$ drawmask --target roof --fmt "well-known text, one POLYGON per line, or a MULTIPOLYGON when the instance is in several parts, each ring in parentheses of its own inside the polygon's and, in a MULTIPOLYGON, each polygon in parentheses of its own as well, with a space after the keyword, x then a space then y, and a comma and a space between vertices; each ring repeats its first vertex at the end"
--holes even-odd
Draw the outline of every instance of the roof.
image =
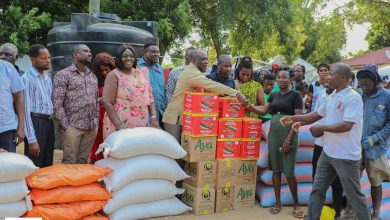
POLYGON ((385 48, 375 51, 368 53, 352 58, 338 62, 338 63, 342 63, 347 64, 351 66, 364 66, 364 65, 372 63, 378 65, 378 66, 386 64, 390 64, 390 47, 385 47, 385 48))

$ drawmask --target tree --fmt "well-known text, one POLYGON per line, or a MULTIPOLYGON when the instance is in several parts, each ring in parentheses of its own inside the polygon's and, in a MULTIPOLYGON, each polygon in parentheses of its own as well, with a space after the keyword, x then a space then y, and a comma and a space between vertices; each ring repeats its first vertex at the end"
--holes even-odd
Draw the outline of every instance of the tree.
POLYGON ((343 17, 337 10, 330 15, 322 18, 317 21, 313 19, 309 21, 305 24, 305 32, 307 35, 307 39, 303 44, 304 50, 300 54, 301 57, 311 63, 316 65, 322 63, 333 63, 339 61, 343 58, 340 52, 346 43, 346 31, 343 17))
POLYGON ((11 5, 6 8, 1 8, 0 18, 2 21, 0 24, 0 42, 2 43, 9 42, 15 44, 18 48, 20 54, 26 53, 30 45, 31 40, 32 41, 41 43, 42 38, 39 34, 39 31, 49 27, 51 22, 49 13, 45 13, 38 14, 39 11, 38 8, 33 8, 29 10, 25 13, 22 8, 18 6, 11 5))
POLYGON ((10 42, 15 44, 21 53, 25 53, 31 44, 39 43, 45 45, 47 44, 47 33, 53 26, 53 21, 64 22, 70 21, 71 13, 78 12, 87 12, 88 2, 76 0, 69 0, 65 1, 59 0, 36 0, 32 1, 16 0, 0 0, 0 15, 1 19, 0 28, 0 42, 10 42))
POLYGON ((218 0, 209 1, 205 0, 190 0, 191 11, 194 17, 194 25, 202 30, 201 34, 204 38, 211 39, 218 56, 223 52, 230 52, 233 56, 241 54, 249 55, 257 59, 266 60, 281 54, 290 62, 299 56, 308 59, 312 62, 333 62, 341 59, 340 51, 345 44, 345 28, 344 21, 340 13, 335 13, 330 16, 318 19, 314 18, 315 13, 326 4, 327 0, 271 0, 255 1, 233 0, 218 1, 218 0))
POLYGON ((371 22, 371 26, 366 36, 366 40, 368 41, 370 51, 376 50, 380 49, 384 47, 390 46, 390 21, 389 17, 390 11, 390 2, 383 0, 355 0, 350 2, 346 6, 346 16, 350 24, 362 24, 367 22, 371 22))
POLYGON ((369 50, 372 51, 378 50, 390 46, 390 23, 373 22, 366 36, 365 40, 367 40, 369 46, 369 50))
POLYGON ((184 39, 190 33, 192 26, 190 22, 189 11, 189 6, 187 0, 172 0, 168 1, 152 0, 124 0, 118 1, 106 0, 102 0, 102 11, 110 13, 116 14, 125 20, 144 21, 156 21, 159 26, 159 46, 161 55, 163 56, 177 39, 184 39))
MULTIPOLYGON (((3 26, 8 28, 0 30, 1 35, 0 42, 6 42, 10 41, 9 37, 13 32, 18 31, 20 35, 25 35, 26 38, 22 46, 17 42, 18 47, 24 47, 29 44, 37 43, 46 44, 48 31, 52 28, 52 21, 59 22, 69 22, 71 13, 88 13, 88 1, 70 0, 36 0, 32 1, 18 0, 2 0, 0 3, 0 8, 3 12, 1 15, 3 26), (33 25, 34 31, 30 31, 29 27, 26 29, 18 29, 15 25, 22 18, 7 14, 8 18, 3 16, 7 9, 11 5, 17 8, 22 15, 29 15, 27 21, 37 21, 41 22, 39 26, 33 25), (44 9, 45 13, 43 13, 44 17, 38 17, 37 10, 32 14, 28 13, 34 8, 44 9)), ((114 0, 101 0, 101 11, 109 13, 117 14, 125 20, 156 21, 159 26, 159 35, 160 51, 163 56, 175 39, 187 37, 192 27, 189 21, 188 5, 187 1, 183 0, 160 1, 158 0, 114 0)))

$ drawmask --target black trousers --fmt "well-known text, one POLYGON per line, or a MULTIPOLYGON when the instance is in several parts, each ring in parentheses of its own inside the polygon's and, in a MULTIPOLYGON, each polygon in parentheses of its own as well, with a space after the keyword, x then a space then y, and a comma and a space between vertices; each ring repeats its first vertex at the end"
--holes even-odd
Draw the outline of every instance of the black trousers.
MULTIPOLYGON (((336 216, 340 216, 341 212, 344 207, 343 196, 343 188, 340 180, 338 176, 337 176, 331 185, 332 189, 333 201, 333 208, 334 208, 336 212, 336 216)), ((315 176, 317 167, 317 163, 321 155, 323 149, 321 146, 315 145, 312 158, 313 172, 313 182, 315 176)))
POLYGON ((9 131, 5 131, 1 133, 0 134, 0 148, 4 148, 9 152, 16 152, 16 145, 14 141, 15 140, 16 130, 7 130, 9 131))
POLYGON ((54 125, 52 120, 47 118, 39 117, 31 115, 31 118, 35 132, 36 137, 38 143, 40 147, 40 153, 38 157, 30 155, 29 150, 29 144, 26 138, 25 141, 25 149, 24 154, 32 160, 37 167, 45 167, 53 165, 54 143, 55 139, 54 130, 54 125))

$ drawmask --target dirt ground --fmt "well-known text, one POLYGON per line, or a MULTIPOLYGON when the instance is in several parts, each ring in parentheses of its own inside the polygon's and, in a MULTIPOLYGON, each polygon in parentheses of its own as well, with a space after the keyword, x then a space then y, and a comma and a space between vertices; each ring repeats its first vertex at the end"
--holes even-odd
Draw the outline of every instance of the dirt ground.
MULTIPOLYGON (((150 220, 260 220, 258 219, 265 220, 292 220, 297 219, 292 216, 293 207, 282 207, 281 211, 278 215, 274 215, 270 214, 268 208, 263 208, 259 206, 257 201, 255 207, 238 210, 234 210, 229 212, 223 213, 217 213, 204 216, 197 216, 189 214, 179 216, 175 216, 156 218, 150 220)), ((308 207, 301 207, 305 214, 308 207)))

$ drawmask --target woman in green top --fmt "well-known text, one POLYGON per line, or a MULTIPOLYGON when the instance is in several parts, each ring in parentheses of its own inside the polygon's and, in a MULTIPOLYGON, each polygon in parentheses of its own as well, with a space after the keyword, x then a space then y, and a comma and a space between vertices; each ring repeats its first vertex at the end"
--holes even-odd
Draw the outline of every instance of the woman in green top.
MULTIPOLYGON (((237 68, 235 78, 235 88, 249 100, 249 102, 255 105, 264 105, 265 102, 262 88, 261 84, 253 80, 253 68, 252 63, 247 61, 242 61, 237 68)), ((251 112, 246 112, 246 117, 256 118, 260 117, 256 114, 251 112)))

